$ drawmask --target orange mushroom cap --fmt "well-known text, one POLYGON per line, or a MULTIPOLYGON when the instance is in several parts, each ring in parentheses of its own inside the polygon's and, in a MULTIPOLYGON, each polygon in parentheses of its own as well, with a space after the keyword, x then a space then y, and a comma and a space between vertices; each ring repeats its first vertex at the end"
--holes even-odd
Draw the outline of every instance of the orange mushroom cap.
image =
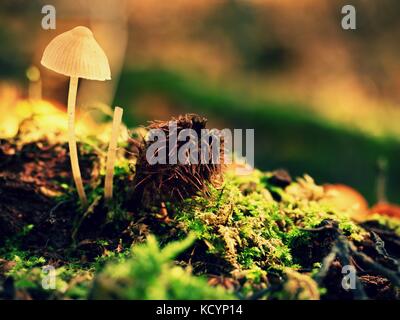
POLYGON ((328 184, 323 186, 329 200, 327 201, 340 210, 345 210, 343 211, 351 210, 354 217, 360 217, 368 213, 368 203, 364 197, 360 193, 354 189, 348 186, 341 184, 328 184))

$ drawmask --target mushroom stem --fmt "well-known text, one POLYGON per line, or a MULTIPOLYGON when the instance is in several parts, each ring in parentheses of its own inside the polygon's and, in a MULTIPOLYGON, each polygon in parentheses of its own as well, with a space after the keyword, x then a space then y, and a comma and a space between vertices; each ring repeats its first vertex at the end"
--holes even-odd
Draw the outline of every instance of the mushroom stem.
POLYGON ((114 168, 116 156, 118 138, 119 134, 119 129, 122 119, 123 109, 117 106, 114 111, 112 131, 107 156, 106 170, 105 185, 105 198, 108 202, 112 199, 113 189, 113 184, 114 168))
POLYGON ((40 79, 36 81, 30 81, 29 86, 29 99, 34 100, 42 100, 42 83, 40 79))
POLYGON ((42 85, 40 73, 39 69, 35 66, 32 66, 27 69, 26 75, 29 81, 29 89, 28 87, 29 93, 29 99, 32 100, 41 100, 42 98, 42 85))
POLYGON ((73 176, 81 203, 82 207, 86 208, 88 204, 86 195, 84 190, 79 166, 77 148, 75 133, 75 111, 76 99, 78 83, 78 77, 71 77, 70 80, 68 99, 68 139, 70 155, 70 159, 72 170, 73 176))

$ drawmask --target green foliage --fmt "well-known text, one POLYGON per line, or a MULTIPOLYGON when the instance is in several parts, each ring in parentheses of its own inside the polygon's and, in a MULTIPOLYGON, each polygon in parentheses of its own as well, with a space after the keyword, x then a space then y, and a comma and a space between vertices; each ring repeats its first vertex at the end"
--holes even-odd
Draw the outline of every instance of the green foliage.
POLYGON ((217 287, 215 288, 208 286, 206 280, 199 277, 194 277, 188 269, 184 269, 173 264, 172 260, 181 252, 191 246, 195 238, 194 235, 190 235, 185 239, 178 242, 171 242, 161 249, 158 244, 154 236, 149 236, 146 243, 134 246, 132 250, 132 257, 124 262, 109 264, 105 269, 97 278, 91 294, 92 298, 99 299, 111 298, 126 299, 228 299, 234 297, 222 288, 217 287))

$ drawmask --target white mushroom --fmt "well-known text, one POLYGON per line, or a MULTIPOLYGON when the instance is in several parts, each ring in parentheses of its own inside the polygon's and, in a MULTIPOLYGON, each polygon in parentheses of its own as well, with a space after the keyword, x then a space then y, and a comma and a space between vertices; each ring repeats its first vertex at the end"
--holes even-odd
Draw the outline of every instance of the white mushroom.
POLYGON ((111 79, 111 73, 107 57, 102 49, 96 41, 90 29, 82 26, 78 26, 71 30, 59 35, 52 40, 45 49, 41 62, 42 65, 56 72, 70 77, 70 81, 68 99, 68 138, 71 164, 73 176, 83 208, 87 206, 87 198, 84 190, 79 166, 75 133, 75 113, 76 97, 79 78, 102 81, 111 79))

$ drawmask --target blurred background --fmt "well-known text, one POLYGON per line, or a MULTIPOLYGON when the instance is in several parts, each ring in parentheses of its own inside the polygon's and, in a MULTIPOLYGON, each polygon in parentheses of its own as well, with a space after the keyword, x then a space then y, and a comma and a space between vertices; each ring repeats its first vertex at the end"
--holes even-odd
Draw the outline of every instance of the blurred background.
POLYGON ((388 199, 400 203, 400 65, 399 61, 400 45, 400 2, 396 0, 351 0, 357 11, 357 30, 342 30, 341 25, 341 9, 349 1, 333 0, 168 0, 85 0, 77 1, 1 0, 0 8, 0 133, 12 135, 9 125, 15 117, 13 105, 29 97, 43 98, 62 110, 66 104, 68 79, 40 66, 40 58, 45 47, 56 35, 79 25, 90 27, 109 58, 113 79, 107 82, 80 81, 78 107, 80 111, 118 105, 125 109, 124 120, 129 127, 144 123, 151 119, 164 119, 186 112, 194 112, 208 117, 210 128, 255 128, 255 165, 262 170, 285 168, 294 176, 309 173, 319 183, 344 183, 359 190, 371 204, 377 202, 377 177, 385 171, 388 199), (56 30, 42 30, 42 5, 55 5, 57 16, 56 30))

